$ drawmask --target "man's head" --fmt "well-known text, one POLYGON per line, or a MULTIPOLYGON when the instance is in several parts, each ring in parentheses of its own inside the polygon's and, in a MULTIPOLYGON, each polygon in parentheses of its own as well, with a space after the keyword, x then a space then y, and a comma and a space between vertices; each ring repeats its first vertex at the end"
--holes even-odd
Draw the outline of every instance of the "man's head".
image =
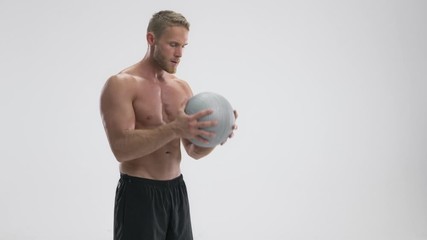
POLYGON ((183 49, 187 44, 189 28, 189 23, 181 14, 171 11, 161 11, 153 15, 147 30, 147 40, 149 45, 152 58, 158 67, 169 73, 175 73, 181 57, 182 57, 183 49))
POLYGON ((188 32, 189 30, 190 24, 182 14, 172 11, 168 10, 164 10, 156 13, 153 15, 148 25, 147 32, 152 32, 156 38, 160 38, 161 36, 164 32, 167 27, 180 26, 186 28, 188 32))

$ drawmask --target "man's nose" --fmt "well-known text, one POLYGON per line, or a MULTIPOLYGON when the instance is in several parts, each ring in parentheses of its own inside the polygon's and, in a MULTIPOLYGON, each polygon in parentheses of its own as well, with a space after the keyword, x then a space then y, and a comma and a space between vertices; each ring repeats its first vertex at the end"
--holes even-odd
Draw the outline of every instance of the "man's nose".
POLYGON ((174 56, 177 57, 182 57, 183 49, 182 47, 176 47, 175 50, 174 56))

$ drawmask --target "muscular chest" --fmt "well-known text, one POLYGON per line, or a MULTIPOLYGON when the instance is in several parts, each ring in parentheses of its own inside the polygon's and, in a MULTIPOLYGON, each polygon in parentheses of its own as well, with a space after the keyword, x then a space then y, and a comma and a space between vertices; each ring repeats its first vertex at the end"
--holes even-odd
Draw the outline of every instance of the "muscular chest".
POLYGON ((135 112, 135 116, 137 125, 144 127, 153 127, 170 122, 174 120, 181 105, 185 99, 185 94, 179 87, 169 84, 168 85, 164 84, 165 85, 151 85, 147 87, 140 89, 135 100, 134 99, 133 105, 135 112))

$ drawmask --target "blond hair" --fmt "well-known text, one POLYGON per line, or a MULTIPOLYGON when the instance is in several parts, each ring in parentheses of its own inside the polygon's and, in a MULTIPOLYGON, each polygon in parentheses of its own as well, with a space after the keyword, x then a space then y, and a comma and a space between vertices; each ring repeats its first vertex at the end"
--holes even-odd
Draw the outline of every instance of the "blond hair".
POLYGON ((190 24, 182 14, 169 10, 165 10, 155 13, 151 18, 147 28, 147 32, 152 32, 156 38, 160 37, 164 31, 167 27, 177 26, 181 26, 187 28, 185 29, 189 30, 190 24))

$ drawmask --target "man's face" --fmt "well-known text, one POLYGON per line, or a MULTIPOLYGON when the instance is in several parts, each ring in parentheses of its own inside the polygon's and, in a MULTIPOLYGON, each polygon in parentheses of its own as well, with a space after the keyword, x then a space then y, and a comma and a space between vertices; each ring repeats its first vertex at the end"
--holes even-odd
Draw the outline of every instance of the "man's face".
POLYGON ((160 68, 169 73, 175 73, 183 53, 183 48, 187 45, 188 35, 188 31, 185 27, 177 26, 166 28, 161 36, 155 40, 153 56, 160 68))

